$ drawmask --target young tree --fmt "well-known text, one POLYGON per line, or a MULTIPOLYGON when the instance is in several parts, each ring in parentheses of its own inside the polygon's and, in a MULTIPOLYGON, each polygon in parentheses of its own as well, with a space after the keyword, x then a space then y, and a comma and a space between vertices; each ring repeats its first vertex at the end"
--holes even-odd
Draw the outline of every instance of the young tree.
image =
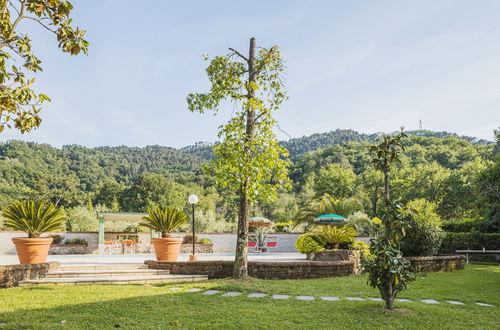
POLYGON ((211 92, 190 94, 187 98, 189 110, 202 113, 207 110, 218 112, 222 101, 229 101, 241 106, 234 109, 234 114, 227 124, 221 126, 218 136, 223 140, 214 146, 215 158, 208 169, 216 178, 219 185, 239 191, 239 208, 236 252, 233 277, 239 278, 248 276, 247 261, 248 219, 249 207, 254 200, 272 201, 276 196, 279 188, 288 188, 290 184, 287 169, 288 162, 285 158, 288 154, 287 150, 279 145, 273 130, 275 122, 271 112, 278 110, 283 101, 287 98, 280 75, 284 72, 283 60, 277 46, 268 49, 262 48, 257 52, 255 38, 251 38, 248 57, 229 47, 229 54, 213 58, 206 70, 211 84, 211 92))
POLYGON ((55 34, 59 47, 64 52, 76 55, 82 51, 87 54, 88 42, 84 38, 86 31, 78 28, 74 29, 71 25, 72 21, 68 16, 73 8, 71 2, 58 0, 0 0, 0 132, 7 128, 16 128, 22 133, 28 132, 40 125, 41 121, 39 114, 41 110, 41 104, 45 101, 50 101, 49 97, 43 94, 37 94, 31 88, 36 78, 27 78, 23 69, 35 73, 42 70, 40 58, 36 57, 31 47, 31 41, 27 35, 17 30, 21 21, 26 20, 40 25, 47 30, 55 34), (23 62, 22 66, 17 66, 18 61, 23 62))
POLYGON ((401 140, 407 135, 402 131, 398 135, 392 136, 384 136, 383 141, 379 144, 370 148, 370 151, 375 153, 376 157, 371 161, 375 168, 383 173, 384 177, 384 191, 383 195, 384 207, 382 218, 382 222, 384 227, 384 234, 371 241, 371 252, 374 254, 375 258, 368 260, 364 260, 364 272, 369 273, 368 281, 371 286, 378 288, 385 303, 385 308, 392 311, 394 300, 398 292, 406 289, 406 283, 412 279, 412 274, 409 269, 409 262, 402 257, 402 253, 398 248, 400 239, 405 233, 403 212, 407 211, 400 203, 399 199, 391 200, 390 191, 390 171, 393 163, 399 161, 401 152, 405 150, 401 140))

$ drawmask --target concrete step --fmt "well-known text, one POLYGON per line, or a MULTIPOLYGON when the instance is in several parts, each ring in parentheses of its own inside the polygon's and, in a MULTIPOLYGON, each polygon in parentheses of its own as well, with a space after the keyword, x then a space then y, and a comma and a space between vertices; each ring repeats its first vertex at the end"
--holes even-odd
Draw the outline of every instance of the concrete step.
POLYGON ((97 270, 130 270, 145 269, 149 269, 147 265, 143 264, 78 264, 74 265, 61 265, 51 270, 56 271, 76 271, 97 270))
POLYGON ((128 276, 137 276, 160 275, 167 275, 170 273, 169 270, 145 269, 116 269, 108 270, 104 269, 102 270, 66 270, 62 271, 56 270, 52 270, 46 274, 45 278, 77 278, 100 277, 105 277, 128 276))
POLYGON ((103 277, 69 278, 71 277, 59 278, 47 278, 32 280, 27 280, 19 282, 19 286, 48 285, 46 284, 65 285, 90 284, 143 284, 164 283, 187 282, 201 281, 209 279, 206 275, 144 275, 142 276, 125 276, 103 277))

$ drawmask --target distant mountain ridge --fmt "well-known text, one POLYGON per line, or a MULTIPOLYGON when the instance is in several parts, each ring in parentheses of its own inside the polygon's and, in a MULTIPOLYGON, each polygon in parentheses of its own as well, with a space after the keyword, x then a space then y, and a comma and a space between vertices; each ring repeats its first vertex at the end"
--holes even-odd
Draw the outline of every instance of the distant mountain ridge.
MULTIPOLYGON (((305 153, 339 144, 351 142, 375 142, 380 135, 385 133, 365 134, 349 129, 337 129, 333 131, 322 133, 317 133, 307 136, 303 136, 299 138, 293 138, 288 140, 280 141, 280 144, 286 148, 292 157, 298 156, 305 153)), ((490 144, 494 142, 467 136, 461 136, 455 133, 442 131, 416 130, 406 131, 407 135, 414 135, 427 137, 446 138, 453 137, 463 139, 475 144, 490 144)), ((211 149, 213 143, 203 142, 199 142, 193 145, 184 147, 179 150, 191 155, 205 159, 210 159, 213 157, 211 149)))

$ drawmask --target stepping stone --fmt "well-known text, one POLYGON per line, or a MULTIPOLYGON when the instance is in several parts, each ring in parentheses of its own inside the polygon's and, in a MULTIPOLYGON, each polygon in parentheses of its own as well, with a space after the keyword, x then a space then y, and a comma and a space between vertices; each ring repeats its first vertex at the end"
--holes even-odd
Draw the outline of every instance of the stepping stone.
POLYGON ((197 288, 191 288, 193 289, 189 289, 184 292, 198 292, 202 290, 203 289, 197 288))
POLYGON ((377 301, 385 301, 383 299, 379 298, 369 298, 370 300, 377 301))
POLYGON ((227 292, 221 295, 224 297, 232 297, 237 296, 241 294, 241 292, 227 292))
POLYGON ((169 288, 169 290, 179 290, 184 288, 181 287, 173 287, 169 288))
POLYGON ((464 305, 464 303, 462 302, 450 300, 445 301, 450 304, 457 305, 464 305))
POLYGON ((274 295, 273 294, 272 299, 287 299, 291 296, 287 295, 274 295))
POLYGON ((222 292, 218 290, 208 290, 203 293, 203 294, 208 295, 212 295, 222 292))
POLYGON ((266 294, 262 293, 252 293, 248 295, 247 298, 261 298, 266 296, 266 294))
POLYGON ((431 299, 425 299, 420 301, 424 302, 422 303, 431 304, 439 304, 439 302, 435 300, 431 299))
POLYGON ((328 301, 338 301, 341 299, 337 297, 325 296, 323 296, 319 298, 323 299, 321 300, 328 301))
POLYGON ((364 298, 356 297, 346 297, 347 300, 352 301, 365 301, 365 299, 364 298))
POLYGON ((404 298, 397 298, 396 301, 401 302, 413 302, 412 300, 404 298))
POLYGON ((296 296, 296 299, 299 300, 307 301, 311 301, 315 300, 314 296, 296 296))
POLYGON ((490 304, 478 302, 476 302, 476 305, 488 307, 495 307, 495 306, 490 304))

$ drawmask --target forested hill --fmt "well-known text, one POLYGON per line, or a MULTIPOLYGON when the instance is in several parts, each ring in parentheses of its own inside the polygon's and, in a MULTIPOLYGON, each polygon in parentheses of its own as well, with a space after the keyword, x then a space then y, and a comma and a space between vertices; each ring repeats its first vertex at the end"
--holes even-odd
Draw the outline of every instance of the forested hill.
MULTIPOLYGON (((290 153, 291 157, 299 156, 308 152, 348 142, 369 142, 373 143, 383 133, 369 134, 360 133, 353 130, 338 129, 333 131, 322 133, 318 133, 308 136, 303 136, 299 138, 294 138, 282 141, 279 143, 286 148, 290 153)), ((407 135, 415 135, 419 136, 443 138, 454 137, 468 141, 475 144, 489 144, 493 142, 468 136, 460 136, 454 133, 446 132, 443 131, 439 132, 424 130, 406 131, 407 135)), ((199 142, 194 145, 188 146, 181 149, 182 151, 207 160, 212 158, 211 143, 199 142)))
MULTIPOLYGON (((331 146, 348 142, 374 142, 383 133, 369 134, 360 133, 353 130, 346 130, 338 129, 336 130, 324 133, 318 133, 308 136, 304 136, 299 138, 295 138, 280 142, 285 147, 286 147, 292 157, 300 155, 310 151, 313 151, 331 146)), ((407 135, 415 135, 427 137, 434 137, 443 138, 454 137, 469 141, 469 142, 481 144, 488 144, 492 142, 467 136, 460 136, 454 133, 446 132, 437 132, 425 130, 406 131, 407 135)))
MULTIPOLYGON (((59 149, 46 144, 29 143, 14 140, 0 143, 0 207, 17 200, 30 198, 49 200, 61 206, 70 207, 87 204, 113 206, 124 211, 143 210, 151 203, 184 206, 186 195, 194 192, 204 196, 204 201, 212 203, 205 208, 227 218, 234 207, 229 205, 233 200, 227 192, 215 186, 212 178, 206 176, 200 169, 201 165, 213 157, 210 144, 201 142, 179 149, 161 146, 133 147, 122 146, 89 148, 76 145, 68 145, 59 149)), ((366 135, 348 129, 328 132, 281 142, 291 153, 290 177, 294 184, 292 196, 296 204, 320 193, 331 191, 321 187, 322 176, 325 182, 335 182, 328 176, 331 171, 337 172, 348 171, 348 178, 358 178, 358 184, 351 180, 349 184, 361 187, 368 181, 362 176, 371 169, 368 146, 376 140, 378 134, 366 135)), ((442 132, 414 131, 405 143, 407 149, 403 163, 405 171, 415 170, 415 187, 431 184, 425 192, 436 192, 436 182, 442 182, 448 188, 455 177, 468 177, 472 168, 478 173, 491 164, 497 149, 489 142, 442 132), (439 174, 435 179, 430 173, 439 174), (420 178, 420 174, 429 176, 420 178)), ((447 209, 456 209, 461 202, 446 203, 447 209)), ((402 172, 405 177, 411 177, 410 173, 402 172)), ((414 196, 427 197, 423 192, 414 196)), ((437 197, 433 195, 431 201, 437 201, 437 197)))

